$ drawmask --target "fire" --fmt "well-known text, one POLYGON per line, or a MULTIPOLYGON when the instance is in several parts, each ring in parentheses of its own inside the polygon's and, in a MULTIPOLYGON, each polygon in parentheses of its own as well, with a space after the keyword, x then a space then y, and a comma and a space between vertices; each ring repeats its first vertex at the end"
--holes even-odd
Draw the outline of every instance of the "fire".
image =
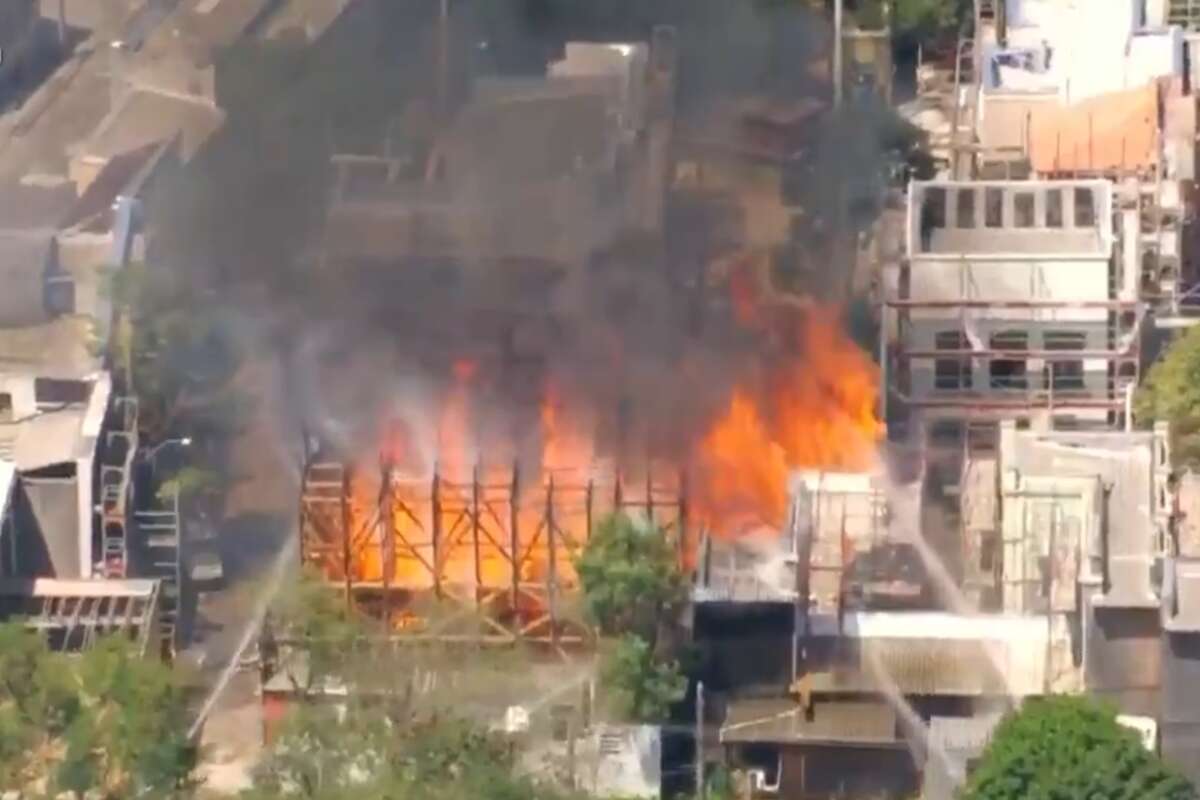
POLYGON ((691 475, 687 546, 694 545, 697 523, 718 535, 737 535, 764 526, 778 528, 787 512, 789 473, 800 468, 858 471, 872 467, 881 428, 876 416, 878 373, 870 358, 843 332, 837 311, 804 298, 765 302, 753 264, 743 263, 729 277, 736 319, 763 342, 752 367, 732 390, 724 410, 695 438, 690 455, 657 472, 648 465, 615 464, 615 471, 594 468, 598 410, 547 375, 543 379, 534 438, 526 425, 507 445, 480 447, 491 377, 478 362, 464 359, 451 363, 441 400, 430 419, 409 415, 387 420, 380 431, 379 464, 361 463, 351 473, 350 523, 353 579, 415 589, 438 587, 481 602, 524 603, 552 575, 565 587, 574 581, 572 558, 585 541, 590 523, 621 504, 669 509, 671 500, 648 502, 653 493, 677 491, 684 473, 691 475), (532 463, 524 447, 534 440, 540 444, 539 463, 532 463), (674 489, 662 477, 675 475, 674 489))
POLYGON ((706 524, 716 533, 732 534, 758 526, 779 527, 786 513, 788 475, 791 470, 809 468, 857 472, 872 467, 882 427, 877 417, 878 370, 868 356, 845 334, 835 311, 808 301, 764 304, 756 291, 752 264, 737 264, 729 279, 738 320, 773 338, 779 353, 767 363, 765 385, 757 391, 741 386, 734 392, 727 410, 700 444, 700 495, 698 504, 706 524))

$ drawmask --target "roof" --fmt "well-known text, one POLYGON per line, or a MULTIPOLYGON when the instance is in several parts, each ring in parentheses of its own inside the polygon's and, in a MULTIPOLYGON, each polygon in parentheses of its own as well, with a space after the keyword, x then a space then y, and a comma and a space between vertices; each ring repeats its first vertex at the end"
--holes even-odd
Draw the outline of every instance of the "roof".
POLYGON ((207 44, 217 46, 224 45, 236 40, 244 34, 275 5, 275 0, 186 0, 184 8, 173 22, 187 36, 194 37, 207 44))
POLYGON ((54 230, 58 228, 76 200, 75 183, 63 180, 50 185, 22 182, 8 182, 0 185, 0 231, 54 230))
POLYGON ((129 93, 99 124, 94 132, 76 148, 79 155, 108 159, 181 136, 181 153, 185 159, 190 158, 224 123, 225 113, 204 99, 192 98, 145 89, 138 89, 129 93))
POLYGON ((72 315, 60 317, 39 325, 7 329, 0 328, 0 371, 21 374, 31 374, 46 378, 79 379, 91 374, 101 367, 101 360, 93 348, 94 332, 94 321, 81 316, 72 315))
POLYGON ((1052 481, 1074 477, 1099 478, 1109 487, 1105 494, 1107 586, 1097 605, 1142 608, 1156 606, 1155 594, 1151 585, 1151 573, 1157 516, 1166 512, 1156 499, 1160 481, 1165 482, 1169 465, 1164 464, 1165 443, 1160 432, 1063 432, 1043 433, 1003 427, 1001 441, 1001 466, 1005 471, 1018 470, 1025 476, 1044 477, 1052 481))
POLYGON ((54 240, 53 232, 48 231, 28 232, 0 232, 0 328, 9 328, 41 324, 52 318, 48 312, 46 300, 47 276, 54 240))
POLYGON ((320 38, 354 0, 288 0, 269 17, 261 30, 263 38, 271 39, 283 37, 295 31, 302 32, 306 39, 313 41, 320 38))
POLYGON ((1158 122, 1158 87, 1152 84, 1136 89, 1106 94, 1069 106, 1042 106, 1031 109, 1029 124, 1029 154, 1034 170, 1041 173, 1091 171, 1101 172, 1152 167, 1157 161, 1158 122))
POLYGON ((141 147, 119 155, 110 160, 85 190, 62 223, 63 227, 73 227, 97 217, 106 217, 112 213, 112 206, 117 196, 126 190, 142 172, 144 167, 162 151, 164 144, 157 142, 151 142, 141 147))
POLYGON ((748 743, 755 742, 788 743, 809 742, 896 745, 902 742, 898 735, 898 722, 895 710, 887 702, 866 700, 819 702, 812 703, 811 714, 790 698, 752 698, 731 701, 728 705, 725 721, 720 730, 721 743, 748 743))
POLYGON ((811 679, 813 691, 832 693, 881 692, 893 687, 906 695, 990 696, 994 695, 1027 696, 1041 693, 1044 688, 1046 637, 1045 617, 984 614, 977 615, 907 611, 903 612, 851 612, 843 614, 840 626, 835 616, 815 615, 810 618, 810 649, 814 673, 811 679))
POLYGON ((468 105, 456 122, 451 149, 457 152, 458 159, 452 157, 449 165, 453 181, 482 179, 486 183, 505 185, 510 181, 533 182, 561 177, 601 160, 608 151, 610 127, 607 120, 605 97, 591 92, 576 94, 522 97, 468 105))
POLYGON ((30 472, 54 465, 73 462, 77 459, 92 455, 111 393, 111 382, 106 374, 102 374, 91 382, 87 402, 40 410, 16 422, 0 424, 0 435, 10 442, 16 469, 21 472, 30 472))
POLYGON ((31 580, 0 579, 0 620, 20 619, 28 626, 43 632, 49 637, 51 647, 57 650, 76 651, 85 649, 95 643, 98 635, 122 633, 134 640, 144 651, 150 642, 157 606, 160 581, 147 579, 101 580, 66 580, 39 578, 31 580))

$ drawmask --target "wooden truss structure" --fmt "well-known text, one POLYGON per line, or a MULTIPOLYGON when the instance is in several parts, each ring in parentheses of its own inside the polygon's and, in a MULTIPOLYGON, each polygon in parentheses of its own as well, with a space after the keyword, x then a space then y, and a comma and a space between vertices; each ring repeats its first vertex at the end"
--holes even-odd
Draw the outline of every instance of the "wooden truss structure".
POLYGON ((454 480, 435 469, 432 476, 413 480, 386 466, 373 475, 334 461, 307 465, 301 492, 299 529, 301 560, 342 591, 349 606, 381 620, 389 632, 404 632, 405 640, 424 638, 503 645, 520 641, 560 647, 589 644, 593 633, 577 611, 575 561, 598 521, 614 510, 646 516, 671 538, 683 561, 689 548, 686 481, 678 474, 648 477, 632 486, 618 476, 574 480, 547 473, 527 486, 521 468, 515 464, 504 470, 473 469, 466 480, 454 480), (420 632, 431 627, 420 611, 425 599, 448 600, 476 622, 468 632, 420 632))

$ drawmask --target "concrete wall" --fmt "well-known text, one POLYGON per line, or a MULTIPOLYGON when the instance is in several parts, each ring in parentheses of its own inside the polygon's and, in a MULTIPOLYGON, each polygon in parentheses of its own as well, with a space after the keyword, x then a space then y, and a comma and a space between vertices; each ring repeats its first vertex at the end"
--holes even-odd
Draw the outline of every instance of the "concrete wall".
POLYGON ((43 577, 74 578, 83 576, 78 538, 79 523, 77 501, 79 484, 75 476, 49 478, 22 476, 14 496, 13 523, 17 539, 17 574, 22 577, 43 577))

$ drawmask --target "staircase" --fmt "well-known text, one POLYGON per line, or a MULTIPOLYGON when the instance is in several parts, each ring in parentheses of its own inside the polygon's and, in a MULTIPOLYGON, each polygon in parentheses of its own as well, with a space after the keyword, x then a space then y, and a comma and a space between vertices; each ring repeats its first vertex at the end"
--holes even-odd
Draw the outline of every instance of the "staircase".
POLYGON ((135 512, 134 521, 142 556, 141 576, 161 579, 160 620, 163 654, 169 657, 173 656, 179 644, 179 617, 181 601, 180 522, 178 493, 176 492, 164 501, 160 500, 153 507, 135 512))

